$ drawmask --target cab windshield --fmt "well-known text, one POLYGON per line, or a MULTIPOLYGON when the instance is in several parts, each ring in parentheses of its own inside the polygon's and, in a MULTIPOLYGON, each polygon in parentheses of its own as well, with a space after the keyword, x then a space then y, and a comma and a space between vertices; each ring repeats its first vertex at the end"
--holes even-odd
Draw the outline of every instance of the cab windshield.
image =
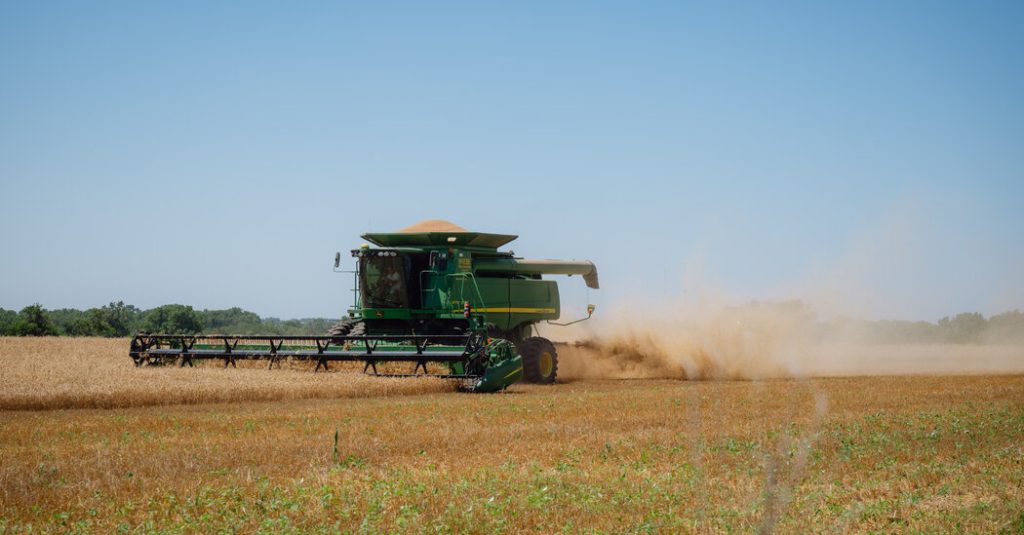
POLYGON ((408 295, 406 289, 405 263, 406 257, 393 252, 382 251, 371 255, 360 258, 360 281, 362 306, 368 308, 408 308, 408 295))

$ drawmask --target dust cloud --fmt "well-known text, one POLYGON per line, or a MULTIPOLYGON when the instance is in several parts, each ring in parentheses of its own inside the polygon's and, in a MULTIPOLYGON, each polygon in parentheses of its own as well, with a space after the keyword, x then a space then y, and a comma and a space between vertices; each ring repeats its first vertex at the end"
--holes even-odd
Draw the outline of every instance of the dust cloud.
POLYGON ((820 322, 810 307, 798 301, 781 303, 752 303, 741 306, 709 305, 688 309, 677 307, 631 307, 582 327, 549 330, 545 334, 563 342, 559 344, 559 377, 567 380, 604 378, 613 379, 671 378, 697 380, 747 380, 836 376, 938 374, 1024 373, 1024 343, 953 344, 949 343, 892 343, 876 336, 856 323, 820 322))

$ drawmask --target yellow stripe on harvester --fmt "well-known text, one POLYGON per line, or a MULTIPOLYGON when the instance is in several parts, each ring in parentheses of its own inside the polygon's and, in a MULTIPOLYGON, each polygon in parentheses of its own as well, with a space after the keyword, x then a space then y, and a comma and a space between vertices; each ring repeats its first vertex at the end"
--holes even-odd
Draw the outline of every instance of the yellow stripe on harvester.
MULTIPOLYGON (((553 308, 538 308, 516 307, 487 307, 472 309, 477 312, 490 313, 516 313, 539 314, 553 314, 557 311, 553 308)), ((453 313, 457 313, 462 312, 462 310, 453 310, 453 313)))

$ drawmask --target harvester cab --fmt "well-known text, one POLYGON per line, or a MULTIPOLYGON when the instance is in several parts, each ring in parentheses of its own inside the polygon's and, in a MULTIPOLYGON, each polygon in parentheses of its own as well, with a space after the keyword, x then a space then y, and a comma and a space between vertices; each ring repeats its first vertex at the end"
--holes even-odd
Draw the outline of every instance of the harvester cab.
POLYGON ((428 221, 395 233, 367 233, 361 237, 369 243, 351 251, 356 270, 341 270, 342 254, 335 254, 335 271, 353 274, 354 300, 346 316, 331 328, 325 337, 191 337, 140 334, 132 343, 132 356, 137 365, 169 357, 177 358, 183 365, 195 358, 223 358, 226 367, 238 358, 266 358, 271 366, 282 357, 316 360, 318 370, 332 361, 363 361, 364 371, 383 375, 417 376, 427 374, 427 362, 442 363, 448 369, 439 376, 465 380, 474 391, 498 391, 520 380, 538 383, 554 383, 559 360, 555 346, 547 339, 536 335, 534 327, 538 322, 557 320, 561 314, 557 283, 542 278, 542 274, 581 275, 589 288, 599 288, 596 267, 590 261, 528 260, 498 249, 518 237, 514 235, 471 232, 445 221, 428 221), (379 374, 377 365, 382 362, 414 362, 412 374, 379 374))

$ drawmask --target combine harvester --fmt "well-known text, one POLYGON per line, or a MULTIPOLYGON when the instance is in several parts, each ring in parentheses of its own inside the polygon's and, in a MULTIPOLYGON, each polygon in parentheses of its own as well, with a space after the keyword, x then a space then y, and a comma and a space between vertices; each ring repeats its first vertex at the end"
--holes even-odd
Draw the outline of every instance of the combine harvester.
MULTIPOLYGON (((461 380, 467 389, 479 392, 497 392, 520 380, 536 383, 554 383, 559 363, 555 346, 546 338, 534 336, 534 326, 543 320, 556 325, 566 325, 589 319, 595 307, 588 305, 586 318, 567 323, 553 323, 561 316, 557 282, 542 279, 542 275, 581 275, 589 288, 599 288, 596 267, 589 261, 535 260, 516 258, 513 252, 497 251, 518 236, 470 232, 446 221, 427 221, 395 233, 367 233, 361 237, 379 248, 366 245, 350 252, 356 260, 354 306, 325 336, 283 336, 179 335, 138 333, 131 342, 130 355, 136 366, 165 364, 171 362, 192 366, 195 360, 223 360, 225 368, 239 360, 267 360, 269 368, 283 359, 317 362, 314 371, 327 370, 330 362, 363 362, 363 372, 383 376, 419 377, 428 376, 461 380), (378 363, 405 362, 415 365, 410 373, 380 373, 378 363), (446 369, 445 374, 427 373, 427 363, 442 363, 446 369)), ((341 257, 339 252, 335 257, 335 272, 341 272, 341 257)))

